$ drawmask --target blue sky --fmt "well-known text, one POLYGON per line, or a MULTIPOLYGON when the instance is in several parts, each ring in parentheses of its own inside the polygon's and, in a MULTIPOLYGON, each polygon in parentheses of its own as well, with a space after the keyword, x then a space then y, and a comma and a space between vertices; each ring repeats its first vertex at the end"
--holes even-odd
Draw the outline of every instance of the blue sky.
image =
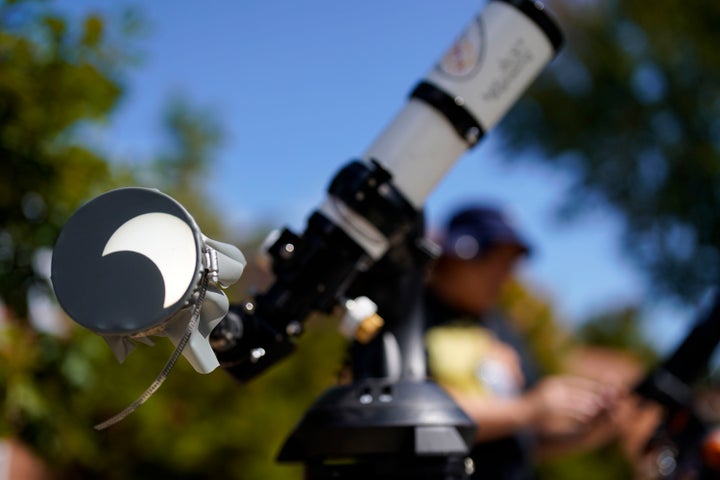
MULTIPOLYGON (((96 140, 112 156, 123 161, 140 162, 160 148, 160 115, 169 98, 178 93, 213 112, 225 129, 226 137, 209 182, 213 200, 235 232, 247 231, 260 223, 301 229, 308 214, 323 199, 325 187, 336 169, 363 152, 403 105, 410 90, 483 6, 483 1, 373 0, 352 3, 323 0, 296 2, 285 0, 246 1, 216 0, 212 2, 157 0, 143 3, 61 0, 56 4, 64 9, 117 13, 126 5, 138 5, 148 27, 146 35, 136 42, 144 60, 127 74, 126 84, 128 91, 115 115, 96 140)), ((452 207, 465 199, 480 199, 503 205, 534 244, 537 254, 521 268, 521 275, 552 300, 569 326, 603 306, 645 301, 645 286, 640 276, 618 251, 619 223, 609 212, 597 211, 570 225, 559 224, 552 214, 570 181, 566 173, 522 162, 504 163, 493 133, 479 147, 462 157, 426 202, 430 225, 437 225, 452 207)), ((664 309, 653 311, 665 332, 659 342, 665 349, 682 329, 688 313, 664 309)))

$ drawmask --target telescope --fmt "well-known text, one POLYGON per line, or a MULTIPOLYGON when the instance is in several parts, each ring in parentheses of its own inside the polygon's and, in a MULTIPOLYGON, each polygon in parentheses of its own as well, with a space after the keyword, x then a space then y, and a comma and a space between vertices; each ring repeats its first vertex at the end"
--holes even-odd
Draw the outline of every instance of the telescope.
POLYGON ((718 455, 718 425, 713 425, 698 412, 693 386, 708 370, 710 362, 720 340, 720 291, 715 290, 709 305, 701 311, 692 327, 684 338, 666 358, 646 374, 633 389, 642 400, 654 402, 663 408, 663 419, 645 447, 644 453, 650 460, 657 477, 670 480, 688 478, 695 478, 699 480, 718 478, 720 474, 720 465, 718 455))
POLYGON ((425 269, 436 256, 437 247, 424 237, 423 207, 429 194, 460 157, 496 125, 557 53, 562 43, 562 33, 541 3, 529 0, 493 0, 488 2, 441 58, 412 90, 405 105, 359 158, 343 165, 330 181, 324 201, 311 212, 301 235, 286 229, 275 232, 266 243, 274 278, 267 290, 232 306, 221 291, 240 277, 246 260, 237 248, 205 237, 189 212, 171 198, 153 189, 129 188, 110 191, 79 208, 62 230, 53 253, 52 282, 61 307, 79 324, 103 336, 119 359, 126 358, 136 342, 147 342, 151 336, 167 336, 178 346, 160 377, 132 407, 137 407, 156 389, 181 353, 199 373, 208 373, 220 367, 239 381, 248 381, 291 353, 308 317, 317 312, 340 314, 342 331, 355 340, 351 348, 353 383, 330 388, 317 400, 286 441, 277 460, 305 463, 307 478, 390 478, 465 479, 476 469, 468 455, 474 439, 475 425, 439 386, 427 379, 423 341, 424 319, 419 304, 425 269))

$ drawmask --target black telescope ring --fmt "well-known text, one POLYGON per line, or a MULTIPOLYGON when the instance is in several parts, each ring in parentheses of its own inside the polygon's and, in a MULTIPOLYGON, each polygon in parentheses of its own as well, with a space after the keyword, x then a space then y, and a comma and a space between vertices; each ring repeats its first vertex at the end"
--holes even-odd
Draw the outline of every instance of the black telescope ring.
POLYGON ((410 94, 410 98, 421 100, 442 114, 450 123, 458 135, 472 147, 484 136, 485 130, 468 109, 464 108, 462 101, 458 101, 457 97, 452 97, 440 88, 426 81, 421 81, 410 94))
POLYGON ((554 20, 548 14, 544 6, 541 2, 532 0, 497 0, 514 6, 524 14, 540 28, 546 36, 551 44, 556 55, 564 42, 564 38, 560 29, 554 20))

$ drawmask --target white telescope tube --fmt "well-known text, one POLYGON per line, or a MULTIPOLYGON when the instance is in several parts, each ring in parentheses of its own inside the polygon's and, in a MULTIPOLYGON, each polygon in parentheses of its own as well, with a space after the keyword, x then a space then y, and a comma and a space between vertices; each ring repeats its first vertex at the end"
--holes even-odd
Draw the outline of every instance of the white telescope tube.
MULTIPOLYGON (((547 33, 531 18, 517 6, 503 1, 492 1, 470 24, 441 60, 425 77, 426 82, 439 88, 476 119, 481 128, 475 138, 461 138, 444 115, 424 101, 413 97, 363 155, 365 161, 373 158, 385 165, 393 174, 394 183, 414 206, 421 209, 427 197, 460 156, 501 119, 555 55, 555 48, 547 33)), ((533 2, 524 2, 538 8, 533 2)))
MULTIPOLYGON (((528 0, 492 0, 487 5, 419 84, 406 104, 361 157, 366 162, 377 160, 393 175, 393 183, 415 208, 420 209, 431 192, 462 154, 477 143, 484 133, 496 125, 555 55, 562 41, 562 35, 539 2, 528 0)), ((389 241, 363 217, 356 214, 339 200, 330 196, 319 209, 356 241, 376 260, 389 248, 389 241)))

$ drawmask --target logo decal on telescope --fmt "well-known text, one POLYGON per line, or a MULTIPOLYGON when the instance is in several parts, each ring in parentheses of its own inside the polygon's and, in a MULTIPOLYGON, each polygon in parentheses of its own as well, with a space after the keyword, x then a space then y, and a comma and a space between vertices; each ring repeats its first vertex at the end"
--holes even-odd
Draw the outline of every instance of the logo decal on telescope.
POLYGON ((472 76, 480 68, 484 56, 485 46, 485 42, 484 38, 485 34, 482 18, 478 17, 476 21, 472 22, 461 36, 453 45, 440 61, 437 68, 440 72, 455 78, 472 76))
POLYGON ((68 314, 80 324, 99 333, 124 334, 145 330, 161 323, 174 311, 182 307, 193 291, 199 274, 200 249, 202 244, 200 231, 190 215, 173 199, 155 190, 139 188, 126 188, 109 192, 91 201, 76 212, 63 228, 53 252, 52 275, 53 286, 60 303, 68 314))

